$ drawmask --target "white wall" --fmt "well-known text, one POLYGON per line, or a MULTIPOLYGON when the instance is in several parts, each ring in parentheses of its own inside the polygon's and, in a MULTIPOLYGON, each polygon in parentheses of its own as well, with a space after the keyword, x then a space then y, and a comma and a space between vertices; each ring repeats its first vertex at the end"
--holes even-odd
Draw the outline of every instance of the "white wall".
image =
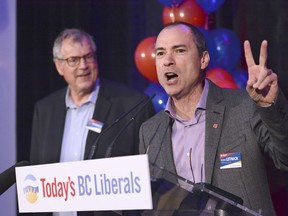
MULTIPOLYGON (((16 163, 16 159, 16 104, 16 33, 16 0, 0 0, 0 173, 16 163)), ((4 216, 16 216, 16 189, 15 185, 0 196, 0 214, 4 216)))

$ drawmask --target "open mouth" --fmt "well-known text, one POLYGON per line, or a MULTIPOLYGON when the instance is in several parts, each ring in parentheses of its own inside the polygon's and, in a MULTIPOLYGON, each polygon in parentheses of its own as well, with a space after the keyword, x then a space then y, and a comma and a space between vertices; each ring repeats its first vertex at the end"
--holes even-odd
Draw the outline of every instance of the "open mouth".
POLYGON ((170 72, 171 73, 166 73, 165 75, 167 80, 169 81, 177 77, 178 77, 178 75, 174 73, 170 72))

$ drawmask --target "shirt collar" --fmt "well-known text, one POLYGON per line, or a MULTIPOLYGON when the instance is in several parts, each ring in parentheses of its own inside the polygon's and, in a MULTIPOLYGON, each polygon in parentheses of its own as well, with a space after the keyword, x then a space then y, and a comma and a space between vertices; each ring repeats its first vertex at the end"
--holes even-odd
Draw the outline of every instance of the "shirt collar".
MULTIPOLYGON (((86 102, 85 101, 82 105, 89 103, 91 103, 96 104, 96 100, 98 96, 100 84, 99 86, 99 77, 96 81, 95 85, 86 102)), ((70 95, 70 93, 71 89, 68 87, 66 92, 65 99, 66 107, 69 108, 76 108, 76 106, 73 101, 70 95)))
MULTIPOLYGON (((203 91, 199 101, 196 107, 195 113, 198 111, 196 110, 202 109, 206 110, 207 97, 209 88, 209 83, 207 79, 205 79, 205 81, 203 91)), ((175 119, 176 118, 176 114, 174 109, 173 108, 172 103, 172 99, 169 95, 169 97, 166 104, 165 111, 170 117, 175 119)))

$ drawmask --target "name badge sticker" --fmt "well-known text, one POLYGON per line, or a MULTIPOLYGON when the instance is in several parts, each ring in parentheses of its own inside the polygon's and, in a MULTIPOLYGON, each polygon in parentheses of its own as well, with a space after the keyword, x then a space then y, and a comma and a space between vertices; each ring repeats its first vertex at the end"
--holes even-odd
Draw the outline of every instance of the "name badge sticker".
POLYGON ((86 128, 88 128, 88 129, 98 133, 101 133, 103 125, 105 124, 101 122, 93 119, 90 119, 87 123, 86 128))
POLYGON ((242 167, 242 163, 241 154, 240 152, 235 152, 237 153, 230 153, 220 154, 220 169, 225 169, 236 168, 240 168, 242 167))

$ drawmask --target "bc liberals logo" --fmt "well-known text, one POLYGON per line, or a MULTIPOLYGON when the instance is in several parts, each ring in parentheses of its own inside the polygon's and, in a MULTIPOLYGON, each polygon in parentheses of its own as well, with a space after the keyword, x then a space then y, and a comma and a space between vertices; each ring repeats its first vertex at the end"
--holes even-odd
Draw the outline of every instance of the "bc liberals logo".
POLYGON ((24 180, 25 184, 24 188, 24 193, 26 196, 27 201, 32 204, 36 202, 38 198, 39 188, 37 184, 37 179, 32 175, 30 174, 26 176, 24 180))

